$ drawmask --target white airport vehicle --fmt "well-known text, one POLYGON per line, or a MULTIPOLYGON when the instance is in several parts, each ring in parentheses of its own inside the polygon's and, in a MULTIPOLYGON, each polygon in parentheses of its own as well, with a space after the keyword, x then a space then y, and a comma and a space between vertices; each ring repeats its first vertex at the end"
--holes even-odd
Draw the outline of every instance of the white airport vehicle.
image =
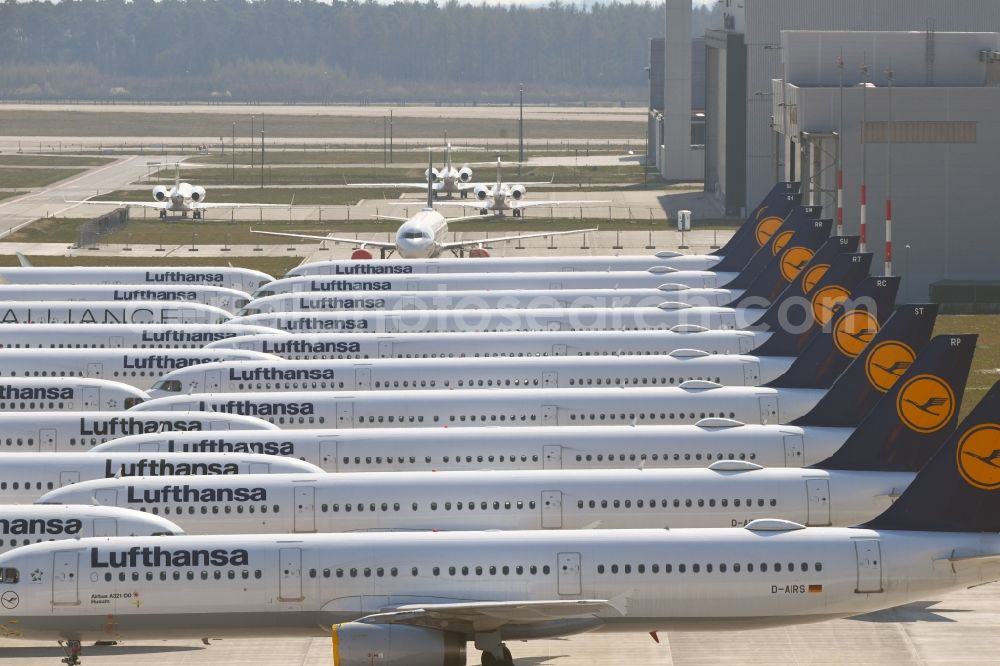
POLYGON ((101 284, 198 285, 211 285, 240 290, 250 295, 262 285, 273 281, 272 277, 262 272, 246 268, 215 266, 111 266, 34 267, 23 258, 19 267, 0 267, 0 282, 7 284, 101 284))
MULTIPOLYGON (((161 410, 186 410, 230 413, 260 417, 286 429, 327 428, 426 427, 464 427, 487 425, 503 427, 624 424, 645 425, 695 424, 706 419, 762 424, 783 423, 807 424, 821 414, 839 424, 856 425, 873 408, 876 396, 892 386, 914 358, 890 372, 876 367, 886 357, 884 341, 916 350, 924 346, 926 331, 904 337, 893 335, 887 325, 828 388, 804 388, 800 383, 762 387, 723 386, 711 381, 690 380, 674 387, 624 388, 547 388, 544 394, 535 389, 398 390, 357 392, 339 391, 316 391, 203 393, 156 398, 132 407, 132 411, 161 410)), ((940 335, 925 353, 932 359, 943 354, 941 347, 950 339, 940 335)), ((975 336, 952 336, 967 347, 975 348, 975 336)))
POLYGON ((440 202, 440 206, 455 206, 477 209, 480 215, 486 215, 491 212, 495 215, 502 215, 506 211, 510 211, 513 217, 522 217, 524 210, 533 207, 587 206, 597 204, 609 204, 610 200, 560 200, 524 201, 527 190, 526 185, 544 185, 552 182, 503 182, 501 160, 498 155, 496 163, 496 183, 481 183, 474 185, 472 189, 476 200, 470 203, 458 202, 440 202))
POLYGON ((0 355, 0 376, 17 377, 82 377, 107 379, 128 384, 143 390, 149 389, 165 372, 198 364, 229 360, 243 360, 260 362, 281 361, 279 357, 258 352, 240 350, 168 349, 150 348, 79 348, 69 349, 37 348, 5 349, 0 355))
POLYGON ((0 413, 0 452, 47 452, 85 451, 96 445, 121 436, 169 431, 264 430, 275 430, 276 426, 262 419, 231 414, 182 411, 156 412, 146 411, 141 413, 129 410, 96 412, 53 412, 41 420, 36 412, 16 412, 0 413))
MULTIPOLYGON (((317 466, 295 458, 248 453, 176 453, 154 454, 135 452, 91 452, 28 453, 18 452, 3 452, 0 470, 0 503, 12 504, 36 502, 46 492, 72 484, 104 478, 216 475, 253 475, 283 473, 318 473, 323 471, 317 466)), ((81 503, 94 503, 94 498, 88 498, 81 503)))
POLYGON ((230 313, 220 308, 199 303, 155 301, 88 301, 42 300, 38 301, 7 301, 0 304, 0 328, 6 324, 217 324, 228 322, 232 317, 230 313))
POLYGON ((104 206, 150 208, 158 211, 159 218, 165 219, 169 213, 179 213, 185 219, 190 211, 193 219, 203 219, 204 211, 213 209, 260 208, 288 208, 290 204, 240 203, 204 203, 208 193, 203 186, 193 185, 180 180, 180 164, 175 164, 174 186, 157 185, 152 190, 152 202, 129 201, 87 200, 70 201, 66 203, 100 205, 104 206))
MULTIPOLYGON (((112 475, 46 492, 38 502, 80 504, 91 498, 102 504, 176 517, 188 534, 220 534, 497 529, 603 529, 703 527, 736 527, 757 519, 783 519, 812 526, 849 525, 868 520, 886 509, 953 432, 972 358, 973 345, 961 345, 947 358, 941 353, 934 373, 915 367, 879 400, 873 411, 830 458, 807 468, 769 468, 744 460, 723 460, 700 469, 634 469, 361 473, 342 475, 289 473, 243 476, 160 476, 112 475), (897 405, 923 404, 930 386, 945 399, 931 415, 912 407, 897 409, 897 405)), ((951 450, 937 455, 956 456, 953 440, 951 450)), ((992 390, 1000 397, 1000 381, 992 390)), ((987 405, 1000 400, 988 395, 987 405)))
MULTIPOLYGON (((15 548, 35 543, 62 540, 76 540, 91 537, 146 536, 171 536, 184 534, 183 530, 176 524, 165 518, 138 511, 107 506, 94 506, 89 501, 81 505, 57 504, 46 505, 34 504, 0 504, 0 553, 5 553, 15 548)), ((10 601, 9 596, 4 603, 5 609, 10 601)))
POLYGON ((267 333, 273 334, 274 330, 268 328, 227 324, 89 324, 85 325, 65 324, 6 324, 0 327, 0 349, 41 348, 139 348, 180 349, 201 348, 208 343, 235 337, 267 333))
MULTIPOLYGON (((407 259, 387 259, 374 263, 355 260, 332 260, 304 263, 288 271, 284 278, 310 275, 326 275, 360 277, 366 276, 435 273, 594 271, 643 271, 659 266, 683 270, 710 270, 724 258, 735 253, 734 260, 748 260, 753 252, 761 247, 756 235, 748 232, 766 220, 758 237, 765 240, 773 230, 767 231, 775 222, 783 220, 801 198, 798 194, 799 183, 786 182, 777 184, 757 208, 753 211, 732 240, 716 253, 705 255, 686 255, 671 251, 659 251, 652 255, 623 255, 593 256, 589 255, 516 257, 494 257, 488 262, 472 262, 463 258, 407 259)), ((254 297, 265 296, 268 288, 264 286, 254 297)))
MULTIPOLYGON (((49 411, 101 411, 127 409, 150 398, 147 393, 125 383, 83 376, 79 377, 56 376, 26 377, 0 376, 0 412, 49 411)), ((2 352, 0 358, 4 357, 7 352, 2 352)))
POLYGON ((446 218, 434 208, 433 167, 429 164, 428 172, 426 206, 410 217, 401 217, 380 215, 376 218, 400 223, 394 242, 388 242, 341 237, 277 232, 253 231, 260 234, 334 242, 357 246, 351 259, 372 259, 368 247, 379 248, 383 258, 394 252, 403 258, 434 258, 444 252, 463 253, 468 248, 472 257, 488 257, 485 245, 529 238, 538 238, 590 232, 597 229, 545 232, 448 242, 446 238, 449 223, 472 219, 479 219, 478 215, 446 218))
POLYGON ((815 622, 876 611, 996 580, 1000 555, 998 474, 987 458, 997 446, 996 403, 954 434, 947 455, 937 455, 884 513, 856 527, 811 527, 781 519, 760 519, 738 528, 317 534, 246 535, 106 538, 35 544, 0 555, 0 596, 12 600, 0 618, 22 640, 64 640, 68 663, 78 665, 82 641, 175 638, 322 635, 332 630, 333 659, 339 666, 366 666, 376 652, 388 665, 439 666, 462 662, 468 640, 483 652, 483 666, 513 665, 504 641, 558 637, 586 631, 651 632, 674 630, 740 630, 815 622))
POLYGON ((667 301, 699 305, 724 306, 733 300, 729 290, 680 287, 661 285, 656 288, 626 289, 580 289, 558 290, 536 289, 492 290, 445 290, 430 292, 369 292, 353 293, 299 292, 253 299, 237 312, 240 317, 264 313, 354 310, 428 310, 532 308, 597 307, 653 307, 667 301))
POLYGON ((158 301, 178 303, 198 303, 218 307, 232 314, 246 305, 250 299, 243 291, 210 285, 166 285, 152 286, 144 284, 132 285, 74 285, 58 284, 48 285, 0 284, 0 302, 17 301, 158 301))

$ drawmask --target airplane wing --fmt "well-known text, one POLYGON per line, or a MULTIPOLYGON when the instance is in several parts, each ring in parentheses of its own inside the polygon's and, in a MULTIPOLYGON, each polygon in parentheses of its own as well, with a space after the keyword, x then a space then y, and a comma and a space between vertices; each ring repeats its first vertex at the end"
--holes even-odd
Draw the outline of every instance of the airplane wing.
POLYGON ((591 204, 608 204, 613 203, 609 200, 539 200, 527 202, 514 200, 509 202, 508 205, 511 209, 520 209, 534 207, 553 207, 573 205, 580 206, 591 204))
POLYGON ((256 231, 251 228, 251 233, 305 239, 309 239, 323 241, 330 241, 355 245, 362 248, 369 246, 395 249, 395 243, 391 242, 378 241, 339 237, 277 232, 256 231))
MULTIPOLYGON (((442 244, 442 249, 450 249, 468 246, 481 246, 487 243, 504 242, 515 240, 563 235, 575 234, 598 231, 597 227, 590 229, 583 229, 563 231, 542 232, 501 237, 492 237, 475 240, 447 243, 442 244)), ((449 218, 449 222, 466 219, 477 218, 481 216, 470 216, 459 218, 449 218)))
POLYGON ((274 204, 252 203, 232 203, 215 202, 211 203, 193 203, 189 204, 189 208, 193 210, 228 208, 241 208, 245 207, 262 208, 288 208, 293 204, 274 204))
POLYGON ((426 191, 427 187, 427 182, 419 183, 409 182, 411 183, 345 183, 346 187, 357 188, 389 188, 396 189, 403 188, 418 189, 426 191))
POLYGON ((151 202, 129 201, 84 200, 79 200, 75 201, 66 201, 66 203, 75 204, 81 204, 104 205, 113 206, 140 207, 161 210, 169 210, 170 202, 151 202))
POLYGON ((624 610, 608 600, 573 599, 569 600, 436 603, 402 605, 360 618, 358 622, 373 624, 403 624, 441 629, 446 626, 454 630, 457 624, 464 627, 468 633, 490 632, 509 624, 537 624, 557 621, 565 624, 566 634, 589 630, 603 623, 599 615, 624 616, 624 610), (571 620, 577 620, 581 623, 574 628, 571 620))

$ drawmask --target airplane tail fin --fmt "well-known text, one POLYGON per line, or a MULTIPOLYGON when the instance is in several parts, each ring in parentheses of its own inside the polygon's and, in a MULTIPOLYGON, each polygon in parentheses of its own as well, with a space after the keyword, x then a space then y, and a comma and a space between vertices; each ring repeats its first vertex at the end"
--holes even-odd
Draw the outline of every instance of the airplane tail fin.
MULTIPOLYGON (((801 270, 798 274, 772 302, 778 298, 786 299, 785 293, 805 297, 826 273, 838 255, 855 253, 860 240, 858 236, 836 236, 828 239, 805 268, 801 270)), ((771 337, 750 353, 761 356, 799 356, 814 336, 815 327, 811 325, 807 327, 782 327, 774 331, 771 337)))
MULTIPOLYGON (((717 272, 733 272, 753 278, 773 255, 767 248, 773 247, 778 238, 788 239, 787 231, 795 231, 803 220, 819 216, 815 207, 810 208, 797 203, 780 210, 775 206, 771 208, 772 213, 755 223, 752 230, 746 234, 745 241, 720 260, 713 269, 717 272), (778 212, 783 213, 783 217, 778 217, 778 212)), ((789 195, 794 199, 798 199, 801 195, 789 195)))
POLYGON ((857 427, 871 411, 882 394, 889 391, 920 354, 930 338, 938 308, 933 305, 912 305, 899 307, 864 349, 835 381, 828 391, 811 410, 791 423, 798 426, 857 427))
POLYGON ((885 471, 917 471, 927 463, 953 432, 976 345, 976 335, 949 336, 940 334, 931 340, 914 363, 881 399, 839 450, 825 460, 811 467, 822 469, 885 471))
POLYGON ((836 313, 827 326, 822 326, 813 316, 815 332, 808 344, 784 374, 766 385, 775 388, 829 388, 851 361, 859 355, 893 313, 893 308, 900 281, 899 277, 866 277, 851 291, 849 299, 838 305, 836 313))
POLYGON ((1000 449, 1000 382, 997 382, 985 395, 920 472, 899 498, 880 515, 860 526, 871 529, 955 532, 1000 532, 1000 449))
POLYGON ((805 218, 790 232, 780 232, 767 247, 758 252, 751 260, 746 269, 725 286, 731 289, 746 289, 742 295, 727 305, 731 307, 767 307, 810 261, 830 236, 833 219, 811 219, 805 218))
POLYGON ((30 261, 24 254, 19 251, 16 251, 15 254, 18 260, 21 267, 33 267, 33 265, 30 261))
MULTIPOLYGON (((848 253, 835 256, 827 270, 821 274, 810 290, 805 292, 790 285, 748 329, 780 331, 792 326, 826 325, 835 313, 837 305, 849 298, 851 292, 869 273, 872 257, 871 253, 848 253)), ((801 286, 805 288, 807 279, 815 279, 814 271, 807 270, 801 286)))
POLYGON ((427 182, 427 198, 426 207, 429 209, 433 208, 434 197, 433 186, 434 179, 433 174, 433 165, 432 150, 428 148, 428 159, 427 182))
MULTIPOLYGON (((726 256, 732 253, 736 247, 742 245, 745 239, 765 217, 776 216, 783 219, 791 207, 801 202, 800 189, 800 182, 778 182, 772 189, 750 213, 731 238, 719 249, 711 254, 719 256, 726 256)), ((746 255, 745 259, 749 259, 751 253, 746 255)), ((760 246, 754 242, 755 248, 760 246)))

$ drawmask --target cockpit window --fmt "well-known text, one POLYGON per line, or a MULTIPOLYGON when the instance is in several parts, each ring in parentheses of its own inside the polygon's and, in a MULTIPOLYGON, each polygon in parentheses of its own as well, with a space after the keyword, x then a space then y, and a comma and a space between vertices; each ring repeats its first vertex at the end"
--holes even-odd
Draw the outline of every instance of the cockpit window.
POLYGON ((244 307, 238 311, 237 316, 247 316, 252 315, 261 314, 261 309, 257 308, 248 308, 244 307))
POLYGON ((7 568, 0 568, 0 583, 7 584, 15 584, 19 582, 19 571, 15 568, 5 567, 7 568))
POLYGON ((236 298, 234 303, 237 308, 243 308, 251 300, 248 298, 236 298))
MULTIPOLYGON (((152 389, 167 392, 182 392, 182 387, 180 380, 160 380, 153 385, 152 389)), ((139 399, 135 399, 141 401, 139 399)))
POLYGON ((252 294, 252 299, 255 299, 273 295, 275 294, 275 290, 265 289, 259 289, 252 294))
POLYGON ((411 231, 405 231, 401 234, 404 239, 420 239, 424 237, 423 232, 416 230, 411 231))
POLYGON ((144 399, 136 397, 131 398, 125 398, 124 405, 127 410, 145 401, 144 399))

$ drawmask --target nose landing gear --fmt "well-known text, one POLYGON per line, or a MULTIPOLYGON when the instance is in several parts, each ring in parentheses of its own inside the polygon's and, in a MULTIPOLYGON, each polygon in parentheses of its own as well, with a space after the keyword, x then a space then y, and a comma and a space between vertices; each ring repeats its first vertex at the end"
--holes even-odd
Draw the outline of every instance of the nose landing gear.
POLYGON ((68 666, 78 666, 82 663, 80 657, 82 650, 81 642, 78 640, 69 640, 67 641, 59 641, 59 645, 64 651, 66 656, 60 661, 68 666))

